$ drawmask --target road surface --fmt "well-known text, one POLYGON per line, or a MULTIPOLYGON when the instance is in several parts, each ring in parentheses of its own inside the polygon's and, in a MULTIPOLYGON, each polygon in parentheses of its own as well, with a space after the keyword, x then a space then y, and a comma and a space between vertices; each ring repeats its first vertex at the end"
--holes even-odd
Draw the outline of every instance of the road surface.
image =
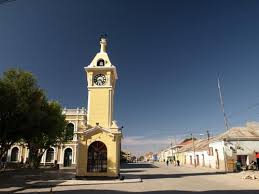
MULTIPOLYGON (((200 193, 205 194, 249 194, 255 193, 259 194, 259 180, 242 180, 243 173, 228 174, 217 172, 210 169, 198 169, 183 167, 175 167, 171 165, 167 166, 164 164, 136 163, 138 164, 133 164, 123 165, 122 174, 128 179, 140 177, 142 178, 143 182, 137 183, 106 184, 83 185, 65 186, 57 186, 52 188, 52 193, 61 194, 61 193, 96 194, 109 194, 107 193, 122 194, 141 193, 148 194, 189 194, 196 194, 200 193)), ((14 182, 12 191, 15 193, 50 193, 50 187, 35 187, 31 188, 27 187, 16 187, 14 182)), ((1 188, 1 183, 0 184, 0 193, 7 192, 7 188, 1 188)), ((1 175, 0 180, 1 181, 1 175)))

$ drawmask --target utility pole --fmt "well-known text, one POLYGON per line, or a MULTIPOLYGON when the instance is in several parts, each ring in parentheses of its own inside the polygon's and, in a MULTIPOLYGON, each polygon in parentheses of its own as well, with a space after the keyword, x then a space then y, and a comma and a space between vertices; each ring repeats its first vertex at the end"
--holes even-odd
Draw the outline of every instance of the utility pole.
POLYGON ((194 165, 196 168, 196 160, 195 147, 193 134, 191 133, 192 143, 193 149, 194 161, 194 165))
MULTIPOLYGON (((224 116, 225 126, 226 131, 228 131, 229 128, 227 119, 224 107, 223 97, 222 96, 220 82, 219 75, 218 77, 218 86, 220 99, 221 103, 222 111, 224 116)), ((225 150, 225 146, 224 144, 223 151, 224 158, 225 172, 229 171, 228 170, 227 163, 227 156, 225 150)))
POLYGON ((225 125, 226 131, 229 129, 227 118, 224 107, 223 97, 221 92, 221 88, 219 76, 218 77, 218 87, 220 99, 222 111, 223 113, 225 125))

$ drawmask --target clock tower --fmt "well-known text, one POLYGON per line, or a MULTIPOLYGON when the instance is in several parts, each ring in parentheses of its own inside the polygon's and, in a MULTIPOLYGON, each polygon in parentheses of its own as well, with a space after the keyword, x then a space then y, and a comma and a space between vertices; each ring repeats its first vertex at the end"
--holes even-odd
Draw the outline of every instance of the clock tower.
POLYGON ((121 131, 113 117, 114 105, 114 96, 116 81, 118 79, 116 67, 111 62, 106 51, 107 51, 107 40, 103 36, 100 40, 100 52, 98 52, 90 64, 84 68, 87 76, 88 100, 87 120, 86 129, 79 133, 80 138, 79 138, 77 162, 76 173, 77 177, 88 176, 98 176, 119 177, 120 161, 121 131))
POLYGON ((88 114, 87 121, 88 125, 95 126, 97 122, 101 126, 106 128, 110 128, 113 120, 113 115, 114 93, 116 81, 118 78, 116 68, 114 65, 112 65, 107 53, 106 54, 107 46, 107 42, 105 38, 101 38, 100 43, 100 51, 95 57, 88 67, 84 67, 87 75, 88 89, 88 114))

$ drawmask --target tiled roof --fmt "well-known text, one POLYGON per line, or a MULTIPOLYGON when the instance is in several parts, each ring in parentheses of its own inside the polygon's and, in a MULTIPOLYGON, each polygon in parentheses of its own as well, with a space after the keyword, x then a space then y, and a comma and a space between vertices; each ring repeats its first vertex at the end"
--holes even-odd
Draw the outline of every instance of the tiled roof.
POLYGON ((191 143, 192 143, 192 139, 185 141, 183 141, 178 145, 182 146, 187 145, 191 143))
POLYGON ((188 144, 183 146, 183 147, 179 149, 179 153, 180 152, 192 151, 193 149, 193 148, 195 148, 195 151, 200 151, 207 150, 209 146, 209 144, 212 140, 212 137, 210 140, 206 139, 202 139, 196 140, 194 142, 194 147, 193 147, 192 140, 191 143, 188 144))
POLYGON ((217 140, 225 140, 223 139, 229 140, 233 139, 234 140, 259 140, 259 127, 255 125, 250 125, 249 123, 245 126, 247 127, 236 127, 232 128, 225 132, 219 135, 214 139, 217 140))

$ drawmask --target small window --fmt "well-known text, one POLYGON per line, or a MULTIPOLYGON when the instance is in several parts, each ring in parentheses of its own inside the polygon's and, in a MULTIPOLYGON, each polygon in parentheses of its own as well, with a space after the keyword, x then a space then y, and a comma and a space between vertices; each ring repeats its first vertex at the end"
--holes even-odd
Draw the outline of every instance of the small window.
POLYGON ((213 147, 209 147, 208 152, 207 152, 209 156, 213 156, 214 152, 213 154, 213 147))
POLYGON ((99 59, 97 63, 97 66, 104 66, 104 60, 103 59, 99 59))

